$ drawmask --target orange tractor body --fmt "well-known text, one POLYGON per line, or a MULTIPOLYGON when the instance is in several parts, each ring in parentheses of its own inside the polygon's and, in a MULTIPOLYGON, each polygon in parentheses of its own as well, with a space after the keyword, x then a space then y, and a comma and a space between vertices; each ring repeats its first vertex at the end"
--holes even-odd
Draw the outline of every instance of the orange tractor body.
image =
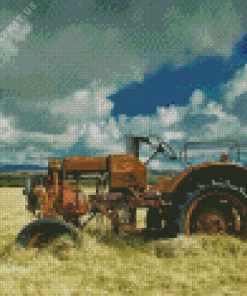
MULTIPOLYGON (((109 192, 116 192, 128 190, 131 185, 135 186, 137 185, 143 192, 146 188, 147 184, 147 172, 146 168, 135 156, 126 154, 127 155, 111 155, 108 157, 74 157, 66 158, 62 161, 54 160, 49 163, 48 170, 48 180, 47 184, 40 185, 36 185, 33 190, 33 195, 37 195, 42 204, 42 213, 43 217, 54 217, 58 214, 86 214, 88 210, 89 205, 87 200, 83 199, 85 196, 81 192, 80 188, 76 185, 72 186, 68 184, 70 182, 65 178, 69 174, 75 174, 72 176, 77 176, 77 181, 79 181, 81 174, 87 174, 98 173, 102 176, 105 172, 109 174, 109 192)), ((96 190, 98 193, 102 185, 98 182, 96 190)))

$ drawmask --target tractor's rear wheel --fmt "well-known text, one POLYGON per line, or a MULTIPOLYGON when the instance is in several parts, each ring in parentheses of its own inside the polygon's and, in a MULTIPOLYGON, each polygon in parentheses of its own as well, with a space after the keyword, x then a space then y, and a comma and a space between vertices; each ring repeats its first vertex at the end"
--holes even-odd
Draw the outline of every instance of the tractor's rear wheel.
POLYGON ((192 233, 201 233, 212 234, 216 233, 223 234, 227 232, 227 229, 229 232, 229 226, 232 227, 233 225, 233 221, 232 223, 230 218, 227 222, 227 219, 223 212, 223 211, 216 210, 218 209, 208 207, 201 212, 203 213, 197 213, 196 217, 196 221, 192 224, 191 222, 191 229, 192 233))
POLYGON ((246 234, 246 209, 245 211, 246 197, 244 191, 231 185, 219 184, 217 185, 199 185, 197 190, 191 193, 187 193, 187 203, 181 207, 182 209, 179 220, 180 224, 180 232, 187 234, 199 233, 212 234, 216 233, 221 234, 228 234, 240 238, 244 238, 246 234))

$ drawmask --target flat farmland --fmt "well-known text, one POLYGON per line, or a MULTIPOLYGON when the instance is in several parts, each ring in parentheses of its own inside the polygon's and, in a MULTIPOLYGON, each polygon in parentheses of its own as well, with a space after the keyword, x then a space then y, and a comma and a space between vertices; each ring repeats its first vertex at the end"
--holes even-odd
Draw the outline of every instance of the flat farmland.
MULTIPOLYGON (((0 262, 0 287, 1 295, 97 295, 232 295, 245 295, 247 283, 247 249, 246 244, 234 238, 225 236, 218 236, 197 235, 189 237, 181 236, 175 239, 164 240, 145 244, 141 244, 136 238, 115 236, 108 230, 107 219, 99 225, 93 220, 84 231, 80 233, 81 245, 76 246, 66 238, 58 240, 44 250, 32 249, 24 249, 14 244, 15 238, 20 230, 34 218, 26 211, 26 198, 22 193, 23 188, 0 188, 0 247, 1 251, 0 262), (96 233, 93 229, 98 229, 96 233)), ((85 188, 89 195, 94 189, 85 188)))

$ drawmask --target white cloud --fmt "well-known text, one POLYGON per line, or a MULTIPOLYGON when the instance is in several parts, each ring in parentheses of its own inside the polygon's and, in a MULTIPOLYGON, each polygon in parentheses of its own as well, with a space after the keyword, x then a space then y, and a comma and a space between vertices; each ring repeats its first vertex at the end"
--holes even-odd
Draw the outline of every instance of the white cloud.
POLYGON ((223 98, 225 103, 229 109, 234 108, 234 103, 236 102, 236 98, 240 95, 246 93, 247 89, 247 63, 243 68, 237 71, 234 78, 230 80, 227 84, 222 86, 223 96, 223 98))
POLYGON ((108 123, 100 124, 102 123, 94 123, 92 122, 87 125, 86 133, 85 131, 84 136, 84 145, 86 145, 86 147, 90 147, 92 149, 96 149, 101 151, 101 153, 105 154, 118 153, 122 153, 126 151, 125 143, 123 141, 119 141, 121 134, 114 119, 115 118, 110 118, 108 123))
POLYGON ((201 107, 205 104, 205 100, 206 96, 205 95, 201 90, 197 89, 193 92, 193 93, 189 100, 190 106, 192 111, 197 112, 198 112, 201 107))
POLYGON ((114 118, 113 117, 109 119, 109 124, 104 128, 105 132, 109 133, 109 135, 111 135, 114 139, 118 140, 120 138, 121 134, 121 133, 114 118))
POLYGON ((16 131, 14 127, 14 119, 6 118, 2 116, 0 118, 0 139, 3 146, 3 143, 14 142, 19 138, 21 134, 20 131, 16 131))
POLYGON ((173 106, 172 106, 168 108, 166 108, 162 107, 158 108, 158 113, 160 124, 161 122, 164 126, 168 126, 179 122, 182 118, 181 114, 179 114, 179 109, 173 106))
POLYGON ((184 138, 185 138, 186 134, 185 132, 179 132, 173 131, 175 132, 164 132, 164 136, 163 137, 164 139, 169 141, 172 140, 180 140, 184 138))
POLYGON ((247 123, 247 107, 246 109, 247 101, 247 63, 245 67, 238 71, 233 79, 230 80, 227 84, 223 85, 221 89, 223 94, 223 102, 222 106, 224 111, 231 115, 236 117, 239 121, 239 126, 236 126, 240 134, 245 138, 246 134, 241 131, 246 127, 247 123))
POLYGON ((113 94, 113 90, 110 91, 105 89, 101 89, 101 90, 95 92, 94 102, 96 109, 96 114, 100 116, 108 116, 111 111, 111 110, 113 107, 113 103, 109 100, 106 99, 106 96, 111 94, 112 92, 113 94))
POLYGON ((71 97, 61 100, 61 98, 53 101, 55 107, 51 109, 52 113, 58 114, 59 113, 64 113, 68 115, 79 116, 83 115, 89 104, 91 105, 89 97, 89 92, 86 90, 82 90, 84 91, 77 92, 71 97))
POLYGON ((106 97, 113 93, 113 88, 105 89, 107 88, 100 88, 102 89, 94 90, 87 89, 80 91, 76 92, 69 97, 62 99, 61 98, 53 100, 54 106, 50 111, 54 114, 62 114, 66 115, 69 119, 71 117, 75 118, 79 118, 85 122, 89 119, 95 117, 99 119, 103 117, 108 117, 113 107, 113 103, 106 97))

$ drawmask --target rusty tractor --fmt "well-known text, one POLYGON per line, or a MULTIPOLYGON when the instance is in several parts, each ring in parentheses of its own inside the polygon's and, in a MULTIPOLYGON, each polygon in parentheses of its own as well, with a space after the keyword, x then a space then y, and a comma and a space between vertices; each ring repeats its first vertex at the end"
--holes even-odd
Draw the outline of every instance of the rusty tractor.
MULTIPOLYGON (((67 157, 63 159, 52 159, 48 165, 48 175, 29 184, 23 193, 28 196, 28 209, 38 218, 22 229, 16 240, 24 247, 41 247, 67 232, 75 241, 78 237, 78 230, 83 230, 89 220, 99 213, 110 218, 113 232, 117 234, 121 232, 129 232, 149 238, 175 238, 180 232, 188 235, 196 233, 222 233, 231 235, 245 240, 247 231, 246 206, 247 202, 245 190, 247 179, 247 168, 239 163, 228 162, 228 154, 223 154, 218 162, 208 162, 195 166, 187 167, 181 172, 172 178, 167 178, 147 188, 147 170, 146 165, 139 161, 139 143, 142 142, 152 145, 147 137, 129 137, 129 153, 102 157, 67 157), (86 196, 83 191, 83 181, 94 178, 96 182, 96 194, 86 196), (140 228, 137 224, 137 209, 144 209, 146 214, 145 225, 140 228)), ((175 152, 164 141, 156 145, 156 151, 150 159, 160 152, 168 158, 174 160, 178 159, 175 152)), ((186 157, 187 143, 184 152, 186 157)))

